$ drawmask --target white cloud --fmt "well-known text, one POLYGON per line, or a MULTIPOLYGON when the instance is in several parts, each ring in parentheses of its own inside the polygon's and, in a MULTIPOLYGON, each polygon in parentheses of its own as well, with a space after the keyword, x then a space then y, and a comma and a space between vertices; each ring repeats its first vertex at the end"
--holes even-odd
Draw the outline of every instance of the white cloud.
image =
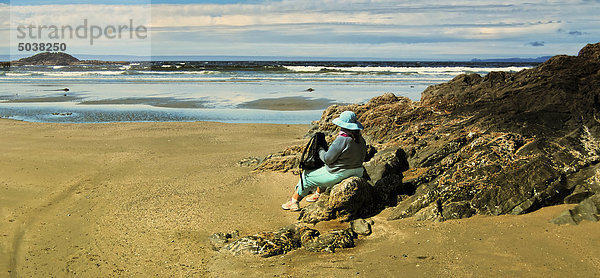
POLYGON ((5 38, 1 40, 0 41, 0 55, 4 55, 8 54, 6 50, 7 50, 10 45, 10 30, 9 32, 10 24, 9 20, 10 16, 10 12, 8 6, 4 4, 0 4, 0 38, 5 38))
MULTIPOLYGON (((13 25, 22 22, 38 24, 81 24, 83 18, 87 18, 91 24, 118 24, 129 19, 133 19, 153 28, 153 52, 163 55, 173 54, 180 55, 263 55, 318 56, 409 57, 420 58, 445 56, 450 57, 476 56, 525 56, 540 54, 550 54, 572 48, 573 55, 585 42, 594 42, 599 36, 597 11, 600 7, 599 2, 534 0, 528 2, 509 0, 503 2, 462 0, 445 2, 429 0, 424 1, 368 0, 283 0, 252 4, 204 5, 172 5, 166 4, 147 6, 93 5, 41 6, 15 7, 11 8, 13 25), (531 47, 530 41, 544 41, 544 47, 531 47), (578 31, 581 35, 573 36, 568 33, 578 31)), ((115 51, 123 49, 123 45, 111 41, 103 49, 110 49, 110 43, 114 43, 115 51)))
POLYGON ((11 46, 11 54, 19 54, 18 43, 66 43, 68 52, 73 53, 106 54, 151 55, 151 38, 141 39, 136 36, 130 37, 129 26, 136 28, 140 26, 149 26, 151 22, 151 7, 143 5, 134 6, 118 5, 47 5, 43 6, 10 6, 11 46), (121 39, 108 39, 104 34, 105 30, 111 36, 118 33, 120 27, 121 39), (92 30, 97 34, 97 39, 92 39, 92 30), (76 31, 81 27, 81 32, 76 31), (58 33, 52 31, 58 29, 58 33))
POLYGON ((10 10, 11 14, 11 23, 14 25, 24 24, 45 25, 74 25, 81 24, 84 19, 88 19, 89 22, 102 25, 122 23, 126 22, 131 19, 142 24, 149 24, 151 19, 151 7, 142 5, 138 6, 126 5, 47 5, 43 6, 11 6, 10 10))

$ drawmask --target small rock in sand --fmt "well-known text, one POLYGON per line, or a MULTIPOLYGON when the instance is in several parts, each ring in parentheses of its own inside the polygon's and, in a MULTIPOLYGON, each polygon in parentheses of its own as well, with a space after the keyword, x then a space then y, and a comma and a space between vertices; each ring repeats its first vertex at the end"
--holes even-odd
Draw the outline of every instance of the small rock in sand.
POLYGON ((366 236, 371 234, 372 232, 371 225, 367 220, 363 219, 357 219, 350 222, 350 226, 351 228, 356 234, 366 236))

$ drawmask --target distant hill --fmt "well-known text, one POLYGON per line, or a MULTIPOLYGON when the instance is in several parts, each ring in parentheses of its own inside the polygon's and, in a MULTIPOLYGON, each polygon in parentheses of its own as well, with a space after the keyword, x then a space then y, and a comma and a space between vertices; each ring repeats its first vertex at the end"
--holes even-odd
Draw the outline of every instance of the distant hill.
POLYGON ((16 61, 11 62, 11 65, 19 66, 22 65, 40 65, 63 66, 71 65, 92 64, 128 64, 128 62, 96 61, 98 60, 80 60, 66 53, 60 52, 43 52, 29 57, 20 59, 16 61))
POLYGON ((545 62, 553 56, 541 56, 543 57, 531 58, 508 58, 488 59, 475 59, 477 58, 470 60, 473 62, 506 62, 527 63, 541 63, 545 62))
POLYGON ((79 64, 80 60, 68 54, 60 52, 43 52, 27 58, 23 58, 15 62, 16 63, 28 65, 70 65, 79 64))

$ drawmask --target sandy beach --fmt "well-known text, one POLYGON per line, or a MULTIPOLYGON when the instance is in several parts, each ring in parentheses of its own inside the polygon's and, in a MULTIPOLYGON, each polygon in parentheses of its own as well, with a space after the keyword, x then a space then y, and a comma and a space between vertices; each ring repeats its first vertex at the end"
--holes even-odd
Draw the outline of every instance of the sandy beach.
MULTIPOLYGON (((28 123, 1 119, 0 124, 0 256, 0 277, 110 277, 114 276, 137 277, 157 276, 162 277, 300 277, 310 275, 325 277, 440 277, 591 277, 600 276, 600 223, 584 222, 576 226, 559 226, 547 222, 571 205, 548 207, 526 215, 482 216, 436 223, 410 219, 386 221, 389 209, 374 217, 373 235, 358 238, 356 247, 332 253, 312 253, 302 249, 271 258, 235 257, 213 251, 206 238, 212 233, 237 229, 243 235, 275 230, 295 222, 297 214, 281 210, 280 205, 288 196, 297 178, 291 173, 253 173, 251 168, 238 166, 236 162, 251 156, 262 157, 301 142, 308 125, 228 124, 210 122, 79 124, 28 123)), ((326 222, 317 224, 316 228, 347 227, 345 223, 326 222)))

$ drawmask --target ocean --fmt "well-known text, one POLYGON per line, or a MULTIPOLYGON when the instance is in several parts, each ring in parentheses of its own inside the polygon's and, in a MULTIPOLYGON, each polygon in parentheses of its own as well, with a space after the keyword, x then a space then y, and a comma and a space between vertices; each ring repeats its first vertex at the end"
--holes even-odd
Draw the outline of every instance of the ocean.
POLYGON ((0 69, 0 118, 37 122, 74 123, 183 121, 212 121, 232 123, 259 123, 306 124, 319 119, 324 109, 331 104, 363 103, 374 97, 388 92, 418 101, 421 93, 428 86, 445 82, 462 73, 475 73, 484 75, 492 71, 518 71, 533 67, 536 63, 476 62, 317 62, 229 61, 223 62, 203 61, 153 61, 98 65, 54 66, 16 66, 0 69))

